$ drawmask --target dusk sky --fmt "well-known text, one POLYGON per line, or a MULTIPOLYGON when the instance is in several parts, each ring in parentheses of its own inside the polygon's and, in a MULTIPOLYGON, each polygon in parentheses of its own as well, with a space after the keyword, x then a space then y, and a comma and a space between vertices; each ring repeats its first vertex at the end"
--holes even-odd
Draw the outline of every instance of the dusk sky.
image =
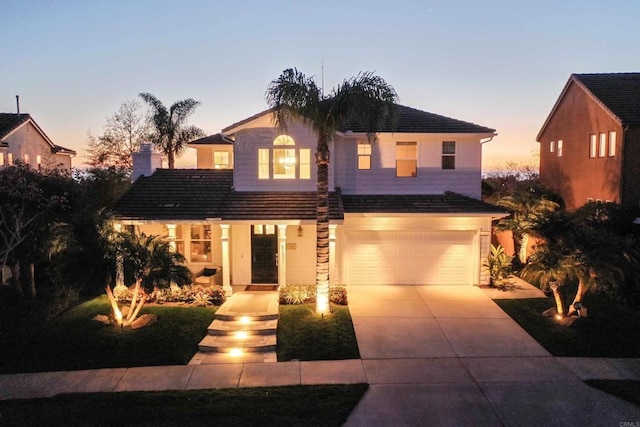
MULTIPOLYGON (((138 99, 139 92, 151 92, 167 105, 190 96, 202 102, 190 122, 210 134, 267 108, 264 96, 268 84, 289 66, 320 79, 324 62, 324 82, 327 89, 362 71, 374 71, 397 89, 401 104, 497 129, 499 136, 484 146, 483 167, 488 168, 508 161, 529 162, 537 148, 535 137, 571 73, 640 71, 640 0, 520 0, 356 1, 178 1, 4 1, 0 11, 1 62, 0 67, 0 112, 15 112, 15 95, 20 95, 21 111, 29 113, 55 143, 78 151, 74 166, 83 164, 88 130, 101 135, 106 117, 112 115, 124 101, 138 99)), ((193 151, 178 161, 178 166, 196 166, 193 151)))

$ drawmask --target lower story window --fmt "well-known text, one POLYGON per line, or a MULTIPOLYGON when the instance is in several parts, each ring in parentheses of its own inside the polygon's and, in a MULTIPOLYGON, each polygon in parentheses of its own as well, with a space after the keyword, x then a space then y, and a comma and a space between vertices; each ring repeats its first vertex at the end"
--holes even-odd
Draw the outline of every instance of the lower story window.
POLYGON ((199 225, 191 225, 190 230, 191 243, 190 244, 190 262, 210 262, 212 258, 211 243, 211 226, 209 225, 197 224, 199 225))
POLYGON ((455 141, 442 141, 442 170, 451 170, 455 169, 455 163, 456 145, 455 141))

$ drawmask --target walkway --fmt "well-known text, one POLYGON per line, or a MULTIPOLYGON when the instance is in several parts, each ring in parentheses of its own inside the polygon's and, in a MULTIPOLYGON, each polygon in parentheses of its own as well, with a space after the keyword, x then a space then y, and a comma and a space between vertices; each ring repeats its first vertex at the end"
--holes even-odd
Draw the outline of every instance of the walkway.
POLYGON ((249 363, 123 368, 83 371, 6 375, 0 376, 0 399, 42 397, 71 392, 166 390, 184 390, 212 388, 353 383, 368 382, 371 386, 346 423, 353 426, 424 425, 504 425, 508 426, 609 425, 640 421, 640 408, 634 405, 587 386, 580 380, 589 378, 628 379, 640 380, 640 361, 636 359, 553 358, 487 297, 482 289, 470 287, 411 286, 350 287, 350 305, 362 360, 271 363, 249 363))

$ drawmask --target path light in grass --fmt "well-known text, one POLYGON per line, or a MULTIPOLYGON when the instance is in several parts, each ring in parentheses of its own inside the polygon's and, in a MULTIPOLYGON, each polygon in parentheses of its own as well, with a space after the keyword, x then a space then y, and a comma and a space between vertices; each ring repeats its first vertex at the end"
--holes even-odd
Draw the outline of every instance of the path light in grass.
POLYGON ((229 354, 233 357, 238 357, 243 355, 244 353, 242 349, 238 348, 232 348, 229 354))

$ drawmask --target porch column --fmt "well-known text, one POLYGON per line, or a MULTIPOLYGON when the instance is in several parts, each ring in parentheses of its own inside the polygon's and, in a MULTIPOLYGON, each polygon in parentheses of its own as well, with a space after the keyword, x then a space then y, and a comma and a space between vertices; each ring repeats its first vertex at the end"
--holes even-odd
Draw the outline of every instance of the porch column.
POLYGON ((336 253, 336 234, 337 224, 329 224, 329 276, 330 286, 337 285, 337 276, 336 253))
POLYGON ((229 236, 230 224, 220 224, 221 232, 222 261, 222 269, 223 285, 223 289, 227 295, 231 295, 233 292, 230 281, 230 264, 229 241, 229 236))
MULTIPOLYGON (((116 254, 116 273, 115 288, 119 290, 124 287, 124 269, 123 258, 122 254, 119 250, 116 254)), ((113 224, 114 230, 116 233, 120 233, 122 230, 122 224, 117 222, 113 224)))
POLYGON ((177 250, 176 241, 176 224, 166 224, 166 225, 168 232, 168 236, 169 246, 171 250, 174 254, 177 250))
POLYGON ((286 274, 286 235, 287 225, 278 225, 278 284, 281 285, 287 285, 286 274))

